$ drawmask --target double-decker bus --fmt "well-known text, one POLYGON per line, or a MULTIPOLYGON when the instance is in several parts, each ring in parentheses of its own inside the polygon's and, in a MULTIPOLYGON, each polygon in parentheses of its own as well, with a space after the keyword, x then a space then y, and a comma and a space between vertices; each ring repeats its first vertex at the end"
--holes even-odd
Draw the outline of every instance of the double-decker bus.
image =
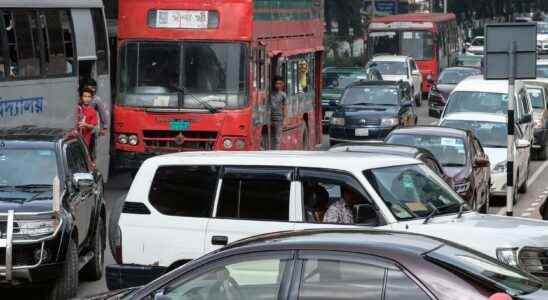
MULTIPOLYGON (((106 110, 111 111, 111 89, 108 41, 102 0, 1 0, 0 5, 0 127, 34 126, 38 127, 67 129, 76 127, 77 119, 78 91, 80 82, 93 79, 98 83, 97 95, 103 103, 106 110)), ((106 179, 109 171, 110 138, 108 132, 102 135, 97 135, 95 145, 96 163, 106 179)))
POLYGON ((148 157, 168 152, 223 150, 268 150, 271 144, 269 98, 273 76, 283 76, 287 86, 286 117, 284 121, 281 149, 310 149, 321 142, 320 74, 323 51, 323 5, 321 0, 198 0, 191 1, 174 0, 121 0, 119 8, 118 39, 118 91, 113 111, 117 168, 134 170, 148 157))
POLYGON ((461 48, 458 41, 458 29, 455 14, 426 14, 414 13, 373 18, 368 29, 368 53, 370 57, 380 54, 389 54, 410 56, 415 59, 423 77, 422 92, 427 94, 431 88, 427 78, 429 74, 435 81, 441 70, 453 64, 461 48))

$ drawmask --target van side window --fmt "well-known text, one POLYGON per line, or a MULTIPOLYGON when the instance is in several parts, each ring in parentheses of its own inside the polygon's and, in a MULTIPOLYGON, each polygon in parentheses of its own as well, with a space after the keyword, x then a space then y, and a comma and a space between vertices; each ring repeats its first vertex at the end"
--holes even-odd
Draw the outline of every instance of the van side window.
POLYGON ((217 211, 217 217, 269 221, 289 221, 290 195, 290 180, 279 176, 262 176, 258 175, 246 176, 242 173, 228 176, 224 176, 220 193, 217 211))
POLYGON ((218 167, 214 166, 163 166, 158 168, 154 177, 149 193, 149 203, 162 214, 174 216, 197 217, 209 217, 211 214, 217 184, 218 172, 218 167))

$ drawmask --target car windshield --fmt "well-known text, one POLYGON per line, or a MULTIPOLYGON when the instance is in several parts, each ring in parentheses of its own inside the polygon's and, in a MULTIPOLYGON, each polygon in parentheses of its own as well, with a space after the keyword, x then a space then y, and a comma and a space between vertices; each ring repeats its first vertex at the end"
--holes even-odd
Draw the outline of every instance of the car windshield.
POLYGON ((118 100, 121 105, 143 107, 204 109, 203 101, 215 108, 238 108, 247 104, 246 93, 246 45, 239 43, 204 42, 151 42, 128 42, 121 48, 120 95, 118 100), (180 97, 181 92, 185 97, 180 97))
POLYGON ((364 175, 394 215, 397 220, 408 220, 421 218, 425 218, 435 211, 439 214, 458 213, 463 202, 455 192, 437 175, 425 165, 421 164, 416 165, 406 165, 374 169, 364 171, 364 175))
POLYGON ((473 75, 477 75, 480 74, 479 70, 469 69, 449 69, 451 70, 446 70, 441 73, 439 78, 438 80, 438 84, 453 84, 451 85, 457 84, 466 78, 473 75))
POLYGON ((413 134, 400 134, 396 133, 389 136, 387 140, 388 143, 406 145, 425 149, 429 150, 436 158, 442 166, 449 167, 461 167, 466 165, 466 148, 463 139, 454 137, 446 136, 423 135, 413 134))
POLYGON ((544 97, 543 90, 540 88, 527 88, 527 91, 532 103, 533 108, 538 109, 543 109, 545 108, 544 101, 544 97))
POLYGON ((375 68, 384 76, 385 75, 402 75, 407 76, 408 72, 407 64, 405 62, 397 61, 375 61, 368 63, 368 67, 375 68))
POLYGON ((4 149, 0 148, 0 187, 9 187, 31 185, 39 185, 52 186, 54 178, 58 175, 57 170, 57 158, 54 150, 44 149, 4 149))
POLYGON ((333 72, 331 71, 323 73, 323 81, 322 88, 327 89, 344 89, 346 86, 362 77, 366 78, 367 76, 364 70, 353 72, 333 72))
POLYGON ((434 54, 434 43, 433 34, 428 31, 400 31, 396 32, 392 31, 386 32, 373 32, 369 33, 369 47, 372 54, 387 54, 402 55, 412 57, 417 60, 428 60, 433 58, 434 54))
POLYGON ((507 94, 486 92, 466 91, 459 91, 451 94, 449 98, 447 106, 444 115, 447 115, 451 113, 464 112, 473 112, 488 113, 507 114, 507 104, 508 98, 507 94))
POLYGON ((465 56, 461 56, 457 57, 456 62, 456 66, 461 67, 468 67, 481 68, 482 66, 482 58, 481 56, 463 55, 465 56))
POLYGON ((537 77, 542 78, 548 78, 548 64, 546 65, 541 65, 537 64, 537 77))
POLYGON ((341 105, 345 106, 356 105, 398 105, 399 100, 398 93, 398 89, 392 86, 356 86, 346 89, 342 97, 341 105))
POLYGON ((495 259, 481 253, 450 245, 444 245, 425 254, 425 258, 455 273, 463 273, 472 277, 493 285, 504 290, 511 295, 517 295, 528 294, 536 291, 542 287, 542 282, 529 274, 500 262, 495 259))
POLYGON ((473 46, 484 46, 484 41, 485 41, 483 37, 477 37, 479 38, 474 38, 471 44, 473 46))
POLYGON ((539 23, 541 22, 537 23, 537 34, 548 34, 548 23, 539 23))
POLYGON ((460 120, 444 120, 440 125, 442 126, 461 129, 468 129, 474 132, 475 135, 478 139, 483 147, 488 148, 507 148, 507 123, 491 122, 478 121, 460 120))

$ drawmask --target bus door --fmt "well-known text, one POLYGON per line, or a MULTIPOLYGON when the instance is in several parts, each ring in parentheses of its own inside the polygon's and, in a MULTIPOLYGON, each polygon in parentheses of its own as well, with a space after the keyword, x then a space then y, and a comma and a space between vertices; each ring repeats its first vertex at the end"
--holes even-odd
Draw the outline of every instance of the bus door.
MULTIPOLYGON (((97 91, 96 95, 107 112, 107 116, 103 121, 108 123, 105 127, 110 129, 111 95, 111 87, 109 71, 108 43, 104 17, 102 9, 72 9, 72 14, 77 52, 78 76, 80 83, 83 83, 89 79, 94 79, 97 83, 97 91)), ((110 132, 108 129, 105 133, 97 133, 95 143, 95 153, 97 166, 102 173, 106 181, 108 178, 110 155, 110 132)))
MULTIPOLYGON (((253 50, 253 76, 254 74, 253 83, 253 97, 254 101, 253 105, 254 111, 254 123, 252 129, 256 131, 252 136, 261 137, 262 148, 269 149, 270 136, 269 131, 270 120, 269 99, 269 71, 269 64, 265 47, 259 46, 253 50)), ((257 143, 256 139, 253 143, 257 143)))

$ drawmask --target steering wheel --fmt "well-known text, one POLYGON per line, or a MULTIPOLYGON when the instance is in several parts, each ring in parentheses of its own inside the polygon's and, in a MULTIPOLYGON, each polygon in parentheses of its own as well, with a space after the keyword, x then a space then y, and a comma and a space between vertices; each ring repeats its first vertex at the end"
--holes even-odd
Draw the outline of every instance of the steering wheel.
POLYGON ((241 292, 239 284, 230 276, 228 276, 211 287, 210 291, 209 291, 207 299, 222 299, 231 300, 246 299, 241 292))

